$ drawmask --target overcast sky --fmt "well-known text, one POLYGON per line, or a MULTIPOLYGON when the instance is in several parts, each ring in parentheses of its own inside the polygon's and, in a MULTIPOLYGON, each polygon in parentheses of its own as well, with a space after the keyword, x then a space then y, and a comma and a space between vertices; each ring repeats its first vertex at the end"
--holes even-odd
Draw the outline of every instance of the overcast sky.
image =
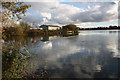
POLYGON ((27 15, 23 17, 24 22, 25 21, 34 22, 39 25, 45 24, 58 25, 60 26, 68 24, 75 24, 79 27, 91 27, 102 26, 117 25, 118 23, 118 3, 116 2, 85 2, 29 2, 26 3, 31 4, 31 8, 29 8, 26 14, 27 15))

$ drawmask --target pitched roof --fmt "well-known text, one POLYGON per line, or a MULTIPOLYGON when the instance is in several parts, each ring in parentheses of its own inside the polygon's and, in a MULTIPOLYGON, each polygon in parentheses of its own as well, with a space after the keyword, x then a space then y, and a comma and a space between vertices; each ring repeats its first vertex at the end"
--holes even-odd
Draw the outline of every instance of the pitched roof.
POLYGON ((54 27, 58 27, 60 26, 52 25, 40 25, 43 26, 47 26, 54 27))

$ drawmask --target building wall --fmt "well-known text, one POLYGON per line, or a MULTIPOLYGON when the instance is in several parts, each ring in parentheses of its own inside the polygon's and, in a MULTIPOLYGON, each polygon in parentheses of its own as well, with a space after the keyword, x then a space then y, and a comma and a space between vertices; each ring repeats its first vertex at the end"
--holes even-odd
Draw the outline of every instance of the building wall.
POLYGON ((58 30, 59 28, 60 27, 56 27, 48 26, 48 30, 58 30))
POLYGON ((43 26, 38 27, 41 28, 44 30, 57 30, 61 28, 57 27, 56 27, 43 25, 43 26))

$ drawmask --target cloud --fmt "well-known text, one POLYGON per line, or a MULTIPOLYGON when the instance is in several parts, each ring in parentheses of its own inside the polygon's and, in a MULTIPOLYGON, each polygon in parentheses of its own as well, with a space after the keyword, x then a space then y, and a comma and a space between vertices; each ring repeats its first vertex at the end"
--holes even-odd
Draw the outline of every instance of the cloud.
POLYGON ((90 8, 84 12, 76 13, 76 15, 73 15, 75 16, 71 18, 75 21, 76 20, 78 20, 80 22, 99 22, 108 21, 112 20, 117 19, 117 14, 118 16, 117 11, 117 7, 119 7, 115 4, 111 3, 96 3, 97 5, 91 8, 90 8))
MULTIPOLYGON (((87 6, 89 7, 85 9, 83 5, 83 9, 82 7, 77 7, 73 5, 60 3, 60 2, 31 2, 32 3, 28 3, 32 5, 32 6, 29 10, 28 9, 29 13, 27 16, 23 17, 23 20, 31 22, 36 22, 36 23, 41 25, 44 24, 52 24, 63 25, 72 23, 73 24, 79 24, 81 25, 86 23, 97 22, 101 22, 105 21, 116 20, 118 17, 118 13, 117 15, 118 10, 118 6, 117 3, 113 2, 104 2, 106 3, 101 2, 97 3, 99 2, 93 3, 86 3, 86 7, 87 6), (95 5, 91 7, 90 5, 93 5, 91 4, 95 4, 95 5)), ((78 3, 75 5, 79 6, 80 5, 84 3, 78 3)))

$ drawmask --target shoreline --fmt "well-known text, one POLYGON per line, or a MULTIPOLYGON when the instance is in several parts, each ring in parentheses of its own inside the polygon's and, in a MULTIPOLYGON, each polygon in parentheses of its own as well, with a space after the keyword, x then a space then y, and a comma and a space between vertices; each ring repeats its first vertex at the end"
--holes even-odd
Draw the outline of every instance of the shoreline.
POLYGON ((120 30, 120 28, 116 29, 78 29, 81 30, 120 30))

